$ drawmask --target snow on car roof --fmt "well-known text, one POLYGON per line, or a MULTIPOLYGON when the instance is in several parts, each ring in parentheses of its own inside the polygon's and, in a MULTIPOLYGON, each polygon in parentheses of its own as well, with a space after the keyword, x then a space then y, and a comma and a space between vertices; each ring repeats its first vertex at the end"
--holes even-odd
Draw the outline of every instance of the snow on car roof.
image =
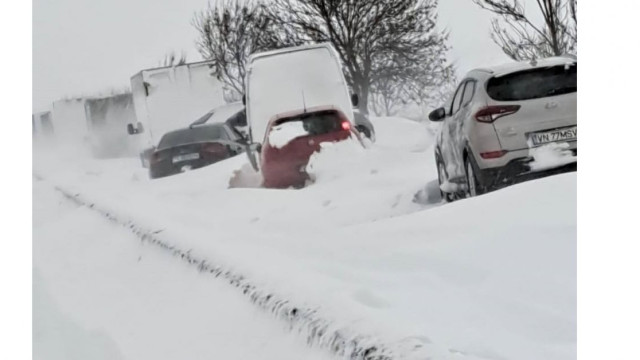
POLYGON ((568 55, 566 56, 560 56, 538 59, 534 61, 515 61, 494 66, 476 69, 472 71, 482 71, 491 73, 495 77, 499 77, 513 72, 537 68, 543 68, 553 66, 568 64, 573 64, 577 63, 577 58, 568 55))

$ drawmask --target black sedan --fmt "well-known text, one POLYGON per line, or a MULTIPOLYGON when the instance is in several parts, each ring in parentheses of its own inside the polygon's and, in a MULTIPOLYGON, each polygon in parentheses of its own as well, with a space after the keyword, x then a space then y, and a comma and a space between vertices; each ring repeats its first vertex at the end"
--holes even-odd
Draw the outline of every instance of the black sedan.
POLYGON ((166 133, 161 139, 157 147, 149 159, 149 173, 151 178, 157 178, 176 174, 209 165, 244 152, 245 144, 242 135, 228 125, 221 123, 192 125, 187 128, 177 130, 166 133))

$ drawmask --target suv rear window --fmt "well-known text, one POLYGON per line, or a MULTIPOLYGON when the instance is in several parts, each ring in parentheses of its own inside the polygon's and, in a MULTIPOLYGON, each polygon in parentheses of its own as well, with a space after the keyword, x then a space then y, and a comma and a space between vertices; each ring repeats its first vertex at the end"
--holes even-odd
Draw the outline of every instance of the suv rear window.
POLYGON ((326 111, 322 112, 318 112, 306 114, 302 114, 297 116, 284 119, 278 121, 277 125, 298 121, 302 122, 303 129, 310 135, 320 135, 342 130, 341 123, 341 119, 338 113, 334 111, 326 111))
POLYGON ((487 88, 487 93, 492 99, 500 101, 515 101, 533 99, 570 93, 577 92, 577 62, 568 66, 562 65, 545 68, 541 68, 517 72, 502 76, 492 78, 488 81, 487 88))

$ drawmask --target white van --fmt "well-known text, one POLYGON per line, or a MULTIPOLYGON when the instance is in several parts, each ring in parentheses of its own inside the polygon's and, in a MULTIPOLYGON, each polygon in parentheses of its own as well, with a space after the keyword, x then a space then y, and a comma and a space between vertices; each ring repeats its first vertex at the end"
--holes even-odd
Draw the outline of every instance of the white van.
POLYGON ((336 51, 329 42, 275 50, 251 55, 248 61, 246 80, 246 103, 248 124, 250 128, 252 142, 262 142, 268 122, 275 115, 303 108, 309 108, 319 106, 333 106, 338 108, 348 117, 349 121, 354 122, 354 117, 352 108, 353 102, 357 102, 357 96, 350 98, 348 86, 342 71, 342 65, 336 51))
MULTIPOLYGON (((265 151, 269 146, 268 132, 272 127, 294 119, 299 121, 316 109, 321 109, 325 113, 330 110, 335 112, 335 116, 315 117, 320 121, 336 121, 337 127, 328 126, 323 128, 353 132, 358 137, 354 122, 353 106, 357 105, 357 94, 350 96, 348 86, 342 71, 342 66, 336 50, 328 43, 317 44, 276 50, 252 55, 248 61, 245 100, 251 145, 248 154, 254 168, 258 169, 258 162, 253 153, 256 150, 261 153, 260 159, 261 169, 265 165, 265 151)), ((281 153, 287 151, 280 143, 277 150, 281 153)), ((265 169, 261 170, 264 178, 266 176, 265 169)), ((309 118, 304 123, 309 124, 309 118)), ((313 140, 308 143, 314 144, 313 140)))

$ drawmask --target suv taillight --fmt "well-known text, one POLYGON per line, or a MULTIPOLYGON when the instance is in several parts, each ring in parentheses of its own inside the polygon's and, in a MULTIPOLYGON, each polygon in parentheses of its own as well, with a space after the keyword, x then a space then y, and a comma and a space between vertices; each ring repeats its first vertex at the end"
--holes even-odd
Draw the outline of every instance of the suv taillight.
POLYGON ((504 150, 500 150, 496 151, 493 151, 480 153, 480 156, 484 159, 492 159, 499 158, 505 155, 508 151, 504 150))
POLYGON ((516 113, 520 109, 520 105, 500 105, 498 106, 488 106, 481 109, 475 114, 475 119, 479 122, 487 123, 491 123, 498 119, 498 118, 516 113))
POLYGON ((343 120, 341 123, 341 128, 344 130, 350 130, 351 126, 351 125, 348 120, 343 120))

